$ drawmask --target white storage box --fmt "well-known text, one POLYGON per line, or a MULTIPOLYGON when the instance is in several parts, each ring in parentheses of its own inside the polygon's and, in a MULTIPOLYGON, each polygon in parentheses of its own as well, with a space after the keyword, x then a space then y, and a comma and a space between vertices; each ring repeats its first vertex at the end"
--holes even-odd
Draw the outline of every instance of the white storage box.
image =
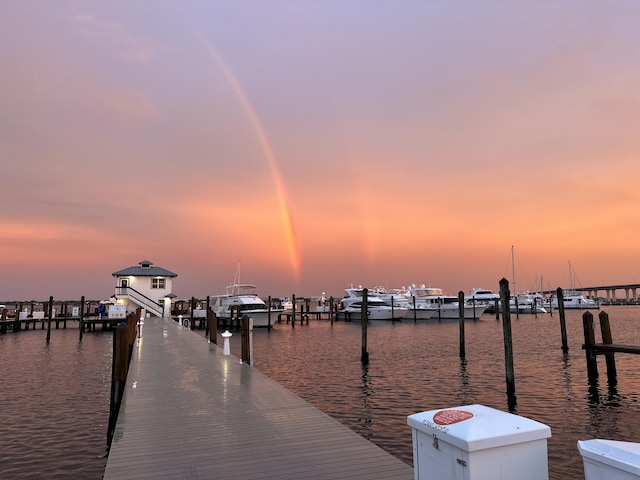
POLYGON ((640 479, 640 444, 638 443, 598 439, 583 441, 578 441, 578 448, 583 460, 585 476, 585 480, 599 480, 603 479, 612 480, 623 480, 640 479))
POLYGON ((408 417, 408 425, 412 427, 414 469, 414 480, 495 480, 499 479, 540 480, 548 480, 547 440, 551 435, 550 429, 547 425, 516 415, 504 412, 481 405, 468 405, 459 407, 418 413, 408 417))

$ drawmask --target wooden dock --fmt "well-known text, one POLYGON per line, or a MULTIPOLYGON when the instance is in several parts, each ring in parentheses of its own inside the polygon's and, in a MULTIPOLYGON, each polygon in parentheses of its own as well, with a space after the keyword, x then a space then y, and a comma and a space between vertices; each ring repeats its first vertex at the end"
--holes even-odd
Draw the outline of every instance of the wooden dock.
POLYGON ((123 398, 104 476, 104 480, 127 479, 253 479, 414 479, 411 467, 317 409, 236 357, 223 354, 223 341, 218 337, 218 346, 171 320, 153 318, 145 321, 141 338, 135 343, 123 398))

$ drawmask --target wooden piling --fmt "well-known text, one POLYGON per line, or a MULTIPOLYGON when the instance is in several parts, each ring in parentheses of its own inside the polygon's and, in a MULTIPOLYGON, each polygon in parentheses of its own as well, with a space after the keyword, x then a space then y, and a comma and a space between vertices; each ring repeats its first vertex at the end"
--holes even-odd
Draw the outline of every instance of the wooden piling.
POLYGON ((412 299, 413 311, 414 323, 417 322, 417 318, 416 303, 416 299, 415 295, 411 295, 412 299))
POLYGON ((250 332, 250 319, 246 314, 241 317, 241 358, 244 363, 251 364, 250 332))
POLYGON ((593 314, 589 311, 586 311, 583 315, 583 324, 584 338, 585 342, 584 346, 586 358, 588 378, 590 382, 595 382, 598 376, 595 346, 595 338, 593 314))
MULTIPOLYGON (((306 316, 306 325, 310 324, 309 323, 310 305, 310 298, 305 298, 306 316)), ((302 317, 301 319, 301 325, 302 323, 302 317)))
POLYGON ((558 308, 560 321, 562 344, 562 349, 564 353, 568 352, 568 346, 567 337, 565 316, 564 303, 563 292, 562 288, 558 287, 556 291, 557 298, 558 304, 558 308))
POLYGON ((510 311, 509 305, 510 301, 509 281, 504 278, 500 280, 500 297, 502 304, 503 334, 504 339, 505 367, 507 392, 509 411, 515 410, 516 401, 515 386, 515 378, 513 362, 513 354, 510 311))
POLYGON ((192 295, 191 299, 190 318, 189 325, 189 329, 193 331, 194 323, 194 311, 196 307, 196 299, 192 295))
POLYGON ((296 306, 296 298, 294 293, 291 298, 292 298, 292 318, 291 322, 292 324, 292 328, 296 327, 295 326, 296 306))
POLYGON ((79 316, 79 341, 82 341, 83 337, 84 323, 84 306, 85 298, 86 297, 82 296, 80 301, 79 316))
POLYGON ((206 296, 205 325, 205 336, 209 338, 210 326, 209 318, 210 304, 210 296, 206 296))
POLYGON ((364 365, 369 363, 369 354, 367 350, 367 335, 368 313, 368 289, 364 287, 361 309, 362 340, 361 361, 364 365))
POLYGON ((50 296, 48 306, 49 304, 47 315, 47 329, 46 342, 49 343, 51 334, 51 322, 52 318, 53 300, 53 296, 50 296))
POLYGON ((128 324, 123 321, 114 328, 113 345, 112 375, 109 420, 107 435, 107 445, 110 447, 112 440, 121 401, 124 391, 129 362, 129 354, 128 341, 129 339, 128 324))
POLYGON ((207 323, 210 325, 209 330, 209 342, 212 343, 217 344, 217 322, 216 313, 208 309, 207 312, 207 323))
POLYGON ((267 330, 270 331, 271 329, 272 324, 271 320, 272 308, 272 297, 270 296, 268 297, 267 310, 268 308, 267 317, 267 330))
MULTIPOLYGON (((605 311, 601 311, 599 314, 599 318, 603 345, 611 345, 613 344, 610 326, 609 317, 605 311)), ((610 386, 616 385, 617 381, 617 375, 614 352, 610 351, 611 352, 605 352, 605 356, 607 368, 607 377, 610 386)))
POLYGON ((13 331, 16 332, 20 330, 20 319, 19 321, 20 315, 21 310, 22 312, 22 306, 19 311, 18 309, 15 313, 13 328, 13 331))
POLYGON ((460 290, 458 294, 459 316, 459 354, 461 358, 465 358, 465 339, 464 316, 465 318, 464 309, 464 292, 460 290))
POLYGON ((329 316, 331 324, 332 326, 334 322, 335 313, 334 315, 334 309, 333 298, 332 295, 329 299, 329 316))

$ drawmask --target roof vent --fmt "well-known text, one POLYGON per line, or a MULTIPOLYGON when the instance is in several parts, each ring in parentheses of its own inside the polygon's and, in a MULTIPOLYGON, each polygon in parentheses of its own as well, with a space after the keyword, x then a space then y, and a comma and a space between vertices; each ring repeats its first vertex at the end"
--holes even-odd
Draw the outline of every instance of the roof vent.
POLYGON ((139 262, 139 266, 140 264, 142 268, 150 268, 151 265, 153 265, 153 263, 147 260, 142 260, 144 261, 139 262))

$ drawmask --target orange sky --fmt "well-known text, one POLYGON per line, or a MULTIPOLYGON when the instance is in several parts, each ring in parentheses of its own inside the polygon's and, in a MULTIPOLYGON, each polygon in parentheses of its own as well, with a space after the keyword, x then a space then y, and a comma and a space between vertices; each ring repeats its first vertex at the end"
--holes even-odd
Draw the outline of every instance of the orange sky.
POLYGON ((371 2, 367 0, 282 2, 90 2, 5 2, 0 17, 0 103, 2 174, 0 213, 0 299, 108 298, 116 287, 111 273, 147 259, 178 274, 173 291, 181 298, 222 293, 240 265, 242 281, 257 284, 262 295, 339 295, 351 284, 395 286, 425 283, 455 294, 476 287, 496 289, 502 276, 512 280, 511 245, 515 249, 517 289, 568 287, 570 261, 580 286, 638 282, 639 240, 640 62, 638 58, 640 4, 616 1, 600 6, 577 1, 524 6, 506 2, 371 2))

